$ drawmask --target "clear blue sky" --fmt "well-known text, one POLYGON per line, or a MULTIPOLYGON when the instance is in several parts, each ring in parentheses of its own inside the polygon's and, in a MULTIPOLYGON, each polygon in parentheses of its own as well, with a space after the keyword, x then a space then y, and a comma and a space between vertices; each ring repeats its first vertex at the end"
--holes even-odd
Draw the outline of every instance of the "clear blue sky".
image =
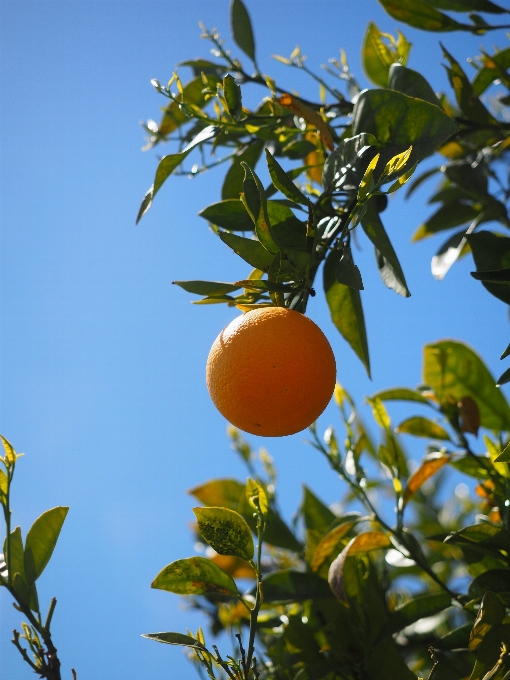
MULTIPOLYGON (((67 679, 75 666, 80 680, 196 677, 180 650, 141 639, 141 632, 195 629, 200 622, 175 595, 150 590, 150 581, 168 562, 194 554, 188 524, 193 518, 187 489, 211 477, 246 475, 229 449, 224 422, 207 397, 203 371, 210 344, 236 312, 221 306, 194 307, 188 294, 170 284, 175 279, 235 280, 248 272, 209 231, 197 211, 218 199, 221 173, 169 180, 138 228, 134 223, 140 200, 152 181, 157 154, 141 152, 143 137, 138 120, 158 117, 163 102, 150 85, 151 77, 166 82, 178 61, 208 55, 209 46, 199 39, 199 19, 229 38, 228 0, 99 0, 4 0, 1 4, 1 431, 25 457, 19 463, 13 496, 14 520, 26 532, 39 513, 58 504, 71 506, 56 552, 40 583, 41 602, 58 597, 53 630, 67 679)), ((410 246, 410 234, 429 212, 422 190, 411 204, 396 198, 383 216, 404 268, 413 297, 405 301, 383 286, 374 267, 372 249, 364 240, 359 258, 366 289, 364 299, 373 369, 373 383, 333 326, 321 294, 310 304, 309 312, 329 337, 337 357, 338 378, 361 404, 364 396, 384 387, 419 384, 422 344, 447 337, 464 340, 478 350, 496 375, 504 370, 497 359, 509 340, 506 308, 468 275, 473 263, 466 257, 440 284, 430 275, 430 259, 440 242, 433 240, 410 246)), ((314 69, 343 47, 360 82, 366 85, 359 61, 360 43, 368 20, 375 20, 380 29, 395 33, 396 22, 384 14, 376 1, 247 0, 255 29, 261 69, 305 95, 316 97, 316 89, 269 58, 272 53, 288 55, 298 42, 314 69)), ((287 518, 298 504, 303 479, 331 504, 344 492, 300 434, 279 440, 249 440, 270 450, 282 477, 281 500, 287 518)), ((0 677, 4 680, 25 680, 33 676, 8 640, 20 617, 0 591, 0 677)), ((437 37, 399 26, 414 44, 409 66, 426 71, 435 90, 447 88, 437 37)), ((461 60, 476 54, 482 39, 443 34, 445 45, 461 60)), ((333 406, 320 419, 320 429, 339 424, 333 406)), ((484 43, 505 45, 506 37, 491 35, 484 43)))

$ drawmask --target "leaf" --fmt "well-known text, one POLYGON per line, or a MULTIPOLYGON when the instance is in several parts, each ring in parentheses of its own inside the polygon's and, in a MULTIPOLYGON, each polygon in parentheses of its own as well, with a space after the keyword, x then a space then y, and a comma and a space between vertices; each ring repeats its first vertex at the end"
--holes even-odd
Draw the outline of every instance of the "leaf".
MULTIPOLYGON (((158 126, 157 134, 161 136, 168 136, 182 125, 190 119, 183 110, 178 102, 173 101, 168 106, 163 109, 163 116, 158 126)), ((185 102, 196 106, 202 108, 206 102, 206 95, 204 92, 204 85, 199 71, 196 78, 186 84, 183 89, 182 98, 185 102)), ((219 69, 226 69, 220 65, 216 65, 216 73, 211 75, 211 82, 218 82, 217 74, 219 69)))
POLYGON ((393 63, 389 70, 389 81, 388 85, 389 89, 400 92, 408 96, 426 101, 436 106, 440 105, 434 91, 425 78, 419 73, 399 63, 393 63))
POLYGON ((497 595, 490 591, 487 591, 484 596, 474 623, 470 637, 468 647, 470 651, 475 651, 480 645, 488 632, 492 626, 501 624, 505 618, 506 612, 505 608, 497 596, 497 595))
POLYGON ((509 382, 510 382, 510 369, 507 369, 498 379, 496 385, 498 387, 509 382))
POLYGON ((250 18, 247 10, 242 0, 232 0, 230 6, 230 21, 232 36, 235 42, 246 55, 255 63, 255 42, 250 18))
POLYGON ((411 496, 429 479, 445 465, 450 460, 450 456, 441 452, 435 452, 426 456, 420 466, 411 475, 408 480, 404 494, 404 504, 406 504, 411 496))
POLYGON ((510 593, 510 573, 508 569, 492 569, 482 573, 473 579, 468 588, 468 594, 471 599, 475 599, 483 596, 487 591, 491 591, 495 593, 510 593))
POLYGON ((208 206, 198 213, 198 215, 219 227, 233 231, 253 231, 254 225, 241 200, 237 199, 226 199, 208 206))
POLYGON ((278 104, 291 111, 295 114, 303 119, 312 126, 316 128, 322 141, 329 150, 334 150, 334 141, 330 127, 323 119, 319 113, 305 104, 303 101, 285 92, 276 100, 278 104))
POLYGON ((364 288, 359 268, 354 263, 350 246, 344 245, 341 256, 338 262, 335 274, 337 282, 350 287, 356 290, 363 290, 364 288))
POLYGON ((11 443, 4 437, 0 434, 0 440, 5 453, 5 458, 8 464, 11 468, 16 463, 16 459, 19 457, 16 453, 11 443))
POLYGON ((310 565, 312 571, 317 572, 330 555, 337 550, 343 539, 352 528, 356 525, 357 521, 347 521, 335 527, 330 531, 324 535, 318 544, 314 552, 310 565))
POLYGON ((0 469, 0 504, 5 505, 7 501, 7 495, 9 487, 9 483, 8 478, 4 470, 0 469))
POLYGON ((154 640, 163 643, 194 648, 203 651, 207 651, 206 647, 199 641, 190 636, 179 633, 171 632, 164 632, 160 633, 156 633, 142 634, 142 637, 154 640))
POLYGON ((347 190, 357 188, 363 175, 367 163, 375 153, 375 146, 378 142, 372 134, 360 133, 359 135, 342 140, 336 149, 329 154, 325 162, 322 179, 324 189, 329 190, 342 187, 347 190))
POLYGON ((339 283, 336 280, 336 270, 341 255, 339 250, 332 250, 326 259, 323 276, 325 293, 332 320, 334 324, 344 338, 350 345, 364 365, 368 375, 370 378, 370 364, 367 337, 361 299, 359 291, 339 283))
POLYGON ((383 35, 373 21, 368 23, 363 42, 362 51, 362 61, 364 70, 368 78, 375 84, 381 87, 388 87, 388 81, 390 66, 398 59, 398 55, 390 50, 390 49, 382 40, 383 35))
POLYGON ((56 544, 63 524, 69 509, 68 507, 58 506, 43 513, 33 524, 26 537, 24 555, 24 563, 26 580, 29 585, 33 583, 39 578, 51 557, 56 544))
POLYGON ((316 147, 314 143, 308 140, 300 139, 291 142, 285 146, 282 150, 282 154, 287 157, 293 160, 297 160, 305 158, 311 153, 313 153, 316 151, 316 147))
POLYGON ((371 406, 373 415, 375 420, 380 427, 387 431, 391 425, 391 421, 386 409, 381 400, 376 396, 371 398, 367 398, 367 403, 371 406))
POLYGON ((446 593, 436 593, 419 595, 397 608, 390 616, 385 632, 388 634, 393 634, 398 632, 410 625, 423 618, 433 616, 441 612, 445 609, 451 606, 451 597, 446 593))
POLYGON ((499 78, 499 68, 506 70, 510 67, 510 47, 497 52, 490 57, 484 56, 482 60, 483 65, 477 73, 472 83, 473 91, 479 97, 495 80, 499 78))
POLYGON ((243 184, 245 172, 241 164, 243 162, 247 163, 251 168, 255 168, 265 145, 263 140, 258 139, 253 141, 235 156, 229 169, 226 174, 223 182, 221 195, 223 200, 230 199, 238 199, 243 189, 243 184))
POLYGON ((461 432, 471 433, 477 436, 480 424, 480 416, 478 407, 475 401, 471 397, 467 396, 460 399, 457 405, 459 409, 460 423, 461 432))
POLYGON ((412 236, 411 240, 415 242, 431 235, 451 228, 463 224, 469 223, 479 216, 480 211, 471 206, 459 201, 453 201, 444 204, 416 230, 412 236))
POLYGON ((373 134, 381 147, 401 147, 407 150, 412 144, 413 148, 410 162, 411 164, 428 156, 440 145, 446 141, 457 129, 456 122, 438 107, 423 100, 413 98, 395 91, 374 89, 361 92, 353 110, 353 134, 364 132, 373 134))
POLYGON ((461 29, 462 25, 457 22, 446 15, 438 11, 423 0, 379 0, 388 14, 394 18, 418 29, 436 32, 447 32, 461 29))
POLYGON ((503 430, 510 431, 510 409, 501 391, 496 388, 494 379, 480 358, 473 350, 463 343, 452 341, 443 341, 432 344, 426 345, 424 349, 423 382, 431 387, 442 404, 455 403, 467 396, 471 397, 476 403, 479 409, 481 426, 497 431, 503 430))
POLYGON ((273 185, 290 200, 300 204, 308 205, 309 201, 296 186, 292 181, 287 174, 271 154, 267 148, 266 151, 266 160, 273 185))
MULTIPOLYGON (((486 231, 479 231, 479 232, 468 235, 467 238, 473 254, 473 258, 478 272, 490 271, 506 269, 510 267, 510 238, 498 235, 494 233, 486 231)), ((502 282, 498 283, 486 281, 482 281, 482 285, 493 295, 507 304, 510 304, 510 287, 507 282, 502 282)))
POLYGON ((207 506, 224 506, 234 510, 237 510, 241 496, 245 494, 245 485, 234 479, 213 479, 201 485, 189 490, 188 493, 207 506))
POLYGON ((416 436, 450 441, 450 436, 446 430, 436 423, 426 418, 419 416, 414 417, 411 417, 403 421, 395 428, 395 432, 399 434, 407 433, 416 436))
POLYGON ((381 401, 394 401, 392 400, 406 401, 422 403, 430 406, 430 401, 419 392, 406 388, 390 388, 392 389, 383 390, 376 393, 371 398, 377 398, 381 401))
POLYGON ((256 572, 248 562, 238 557, 217 554, 211 557, 212 561, 233 578, 256 579, 257 577, 256 572))
POLYGON ((486 479, 490 476, 489 474, 488 467, 490 470, 489 460, 487 457, 466 455, 450 461, 450 464, 456 469, 465 474, 478 479, 486 479))
POLYGON ((248 502, 255 511, 260 513, 263 517, 268 517, 269 508, 267 494, 264 488, 256 481, 248 477, 246 484, 246 497, 248 502))
POLYGON ((193 508, 201 535, 217 553, 221 555, 236 556, 248 561, 253 558, 254 546, 251 532, 245 520, 234 510, 222 507, 212 507, 202 508, 193 508))
POLYGON ((264 603, 279 604, 301 602, 312 599, 332 597, 331 591, 328 586, 325 580, 313 573, 306 573, 290 570, 274 571, 262 579, 262 587, 264 595, 264 603))
POLYGON ((239 120, 242 110, 242 99, 240 86, 236 83, 234 78, 228 73, 223 80, 223 89, 225 101, 227 105, 228 111, 235 120, 239 120))
POLYGON ((301 513, 306 528, 316 530, 322 535, 326 532, 330 525, 337 517, 306 485, 303 485, 303 499, 301 507, 301 513))
POLYGON ((336 559, 331 563, 328 576, 328 582, 332 592, 338 599, 348 604, 344 581, 344 571, 346 559, 355 555, 362 554, 373 550, 392 546, 389 538, 385 533, 377 531, 369 531, 359 534, 351 540, 336 559))
POLYGON ((217 232, 220 239, 233 250, 238 255, 249 264, 253 267, 267 273, 274 259, 274 255, 267 250, 257 241, 232 234, 228 232, 217 232))
POLYGON ((182 288, 188 292, 200 295, 213 296, 221 296, 237 290, 242 286, 233 284, 218 282, 201 281, 195 280, 197 281, 173 281, 172 283, 182 288))
POLYGON ((361 220, 361 224, 364 231, 375 247, 381 277, 386 286, 404 297, 410 296, 405 277, 396 254, 385 230, 376 207, 375 201, 370 200, 365 213, 361 220))
POLYGON ((138 223, 142 217, 149 209, 155 196, 165 181, 195 147, 210 139, 218 134, 220 128, 211 125, 203 129, 190 143, 182 152, 168 155, 162 158, 158 165, 155 176, 154 182, 152 186, 145 195, 137 216, 136 223, 138 223))
POLYGON ((18 526, 11 532, 9 546, 10 544, 10 556, 9 558, 11 571, 13 576, 18 573, 23 581, 26 582, 24 559, 24 550, 21 532, 21 528, 18 526))
POLYGON ((179 594, 192 595, 210 594, 215 593, 225 595, 238 595, 237 587, 233 579, 209 559, 198 556, 175 561, 165 567, 156 577, 150 587, 179 594))
POLYGON ((470 248, 466 236, 466 230, 462 229, 461 231, 457 232, 446 241, 432 258, 431 265, 431 271, 436 280, 442 280, 455 262, 469 252, 470 248))
POLYGON ((256 173, 243 161, 241 164, 245 172, 245 178, 243 184, 243 193, 242 200, 255 225, 255 230, 258 240, 266 250, 272 253, 277 253, 279 249, 273 237, 271 230, 271 226, 267 211, 267 201, 264 189, 256 173))

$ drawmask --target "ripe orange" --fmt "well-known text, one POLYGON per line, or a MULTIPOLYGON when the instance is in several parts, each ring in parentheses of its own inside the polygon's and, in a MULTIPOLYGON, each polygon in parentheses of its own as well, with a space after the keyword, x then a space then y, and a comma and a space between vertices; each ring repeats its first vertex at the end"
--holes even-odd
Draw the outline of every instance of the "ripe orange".
POLYGON ((250 311, 234 319, 219 335, 213 344, 207 361, 206 380, 209 393, 216 407, 229 422, 248 433, 264 436, 285 436, 301 431, 313 423, 326 407, 334 390, 336 375, 335 359, 330 344, 321 330, 312 320, 300 313, 280 307, 266 307, 250 311))

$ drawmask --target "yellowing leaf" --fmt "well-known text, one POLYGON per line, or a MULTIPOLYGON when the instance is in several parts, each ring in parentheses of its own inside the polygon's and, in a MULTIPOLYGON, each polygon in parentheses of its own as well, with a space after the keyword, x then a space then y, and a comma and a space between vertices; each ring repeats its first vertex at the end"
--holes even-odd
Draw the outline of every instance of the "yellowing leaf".
POLYGON ((285 93, 276 101, 282 106, 304 119, 308 123, 317 129, 322 140, 325 146, 330 150, 334 150, 334 140, 330 129, 319 113, 306 105, 298 99, 287 93, 285 93))
POLYGON ((316 548, 310 565, 312 570, 316 572, 327 558, 337 549, 339 544, 341 541, 356 523, 354 520, 349 522, 344 522, 330 531, 321 539, 316 548))
POLYGON ((450 456, 441 452, 438 452, 426 457, 420 466, 409 478, 404 495, 404 504, 406 504, 413 493, 414 493, 430 478, 450 460, 450 456))

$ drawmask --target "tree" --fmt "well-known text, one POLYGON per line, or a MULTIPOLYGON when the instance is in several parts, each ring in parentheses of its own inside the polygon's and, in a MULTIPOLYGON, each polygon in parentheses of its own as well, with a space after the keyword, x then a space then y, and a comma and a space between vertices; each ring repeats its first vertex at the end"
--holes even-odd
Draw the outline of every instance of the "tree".
MULTIPOLYGON (((345 440, 330 429, 323 441, 312 426, 312 444, 347 485, 345 505, 356 499, 366 512, 334 512, 306 487, 298 516, 304 527, 304 537, 285 524, 279 513, 275 492, 276 475, 269 455, 261 452, 262 473, 255 464, 255 454, 235 429, 231 433, 232 442, 248 467, 249 481, 211 480, 191 492, 203 506, 195 510, 199 534, 217 554, 179 560, 161 570, 152 587, 197 597, 196 603, 210 618, 213 632, 238 631, 238 646, 231 657, 207 643, 203 634, 153 633, 146 636, 164 643, 188 646, 199 668, 213 678, 218 674, 233 678, 413 678, 505 678, 510 670, 506 605, 510 604, 508 480, 510 408, 480 358, 462 343, 444 342, 424 347, 424 389, 391 388, 369 398, 381 439, 376 444, 347 391, 339 385, 334 393, 346 431, 345 440), (479 479, 478 496, 450 508, 450 514, 440 513, 440 485, 452 468, 479 479), (393 429, 385 404, 397 400, 432 408, 440 421, 413 415, 393 429), (432 440, 420 466, 411 474, 400 439, 401 432, 432 440), (391 496, 395 506, 394 518, 371 500, 372 488, 391 496), (484 427, 484 453, 475 453, 469 435, 475 434, 484 427), (234 578, 252 578, 252 588, 241 596, 234 578), (478 523, 466 526, 475 508, 484 511, 478 523)), ((325 295, 336 327, 370 372, 368 345, 361 302, 362 276, 355 263, 350 241, 361 229, 375 247, 376 263, 386 286, 407 297, 406 278, 380 218, 389 194, 409 183, 419 162, 439 149, 447 161, 412 180, 408 194, 429 177, 441 173, 442 186, 432 199, 441 206, 416 232, 415 239, 463 226, 441 246, 432 263, 433 274, 442 278, 456 259, 472 250, 478 280, 494 295, 508 304, 508 237, 478 227, 489 221, 508 227, 506 203, 510 194, 505 174, 509 123, 482 103, 479 95, 497 79, 509 91, 507 50, 481 55, 472 82, 452 55, 444 51, 457 105, 437 96, 423 76, 405 66, 410 46, 402 34, 386 37, 371 23, 364 41, 364 67, 377 88, 360 92, 346 60, 331 63, 328 75, 347 82, 348 96, 309 69, 299 51, 278 60, 305 71, 320 84, 321 102, 302 101, 259 72, 250 20, 242 0, 232 0, 231 17, 234 40, 254 64, 253 76, 232 56, 216 32, 203 29, 219 60, 183 62, 193 69, 194 79, 184 86, 176 73, 166 88, 155 80, 154 87, 170 101, 159 124, 147 123, 151 146, 178 136, 178 148, 159 162, 154 183, 143 200, 138 219, 147 211, 163 183, 197 149, 204 160, 190 170, 195 174, 230 159, 220 201, 200 212, 221 240, 254 269, 245 279, 235 282, 177 281, 186 291, 203 296, 201 304, 226 303, 246 311, 262 305, 282 305, 303 312, 316 292, 316 278, 322 264, 325 295), (242 88, 249 84, 264 86, 269 94, 253 112, 242 105, 242 88), (264 155, 272 185, 264 187, 255 166, 264 155)), ((66 512, 58 509, 59 530, 42 531, 44 514, 21 544, 21 536, 10 530, 8 496, 16 454, 5 440, 5 475, 0 478, 7 526, 6 563, 1 584, 8 588, 32 626, 24 629, 42 677, 58 678, 44 667, 53 651, 46 636, 42 653, 37 634, 49 633, 50 616, 43 627, 33 595, 36 575, 27 572, 34 535, 43 549, 39 574, 50 557, 66 512), (23 550, 23 573, 13 565, 23 550)), ((435 8, 500 14, 506 11, 491 2, 382 2, 392 16, 425 30, 487 32, 493 28, 475 13, 461 23, 435 8)), ((509 95, 505 92, 497 106, 506 107, 509 95)), ((510 379, 508 370, 498 381, 510 379)))

